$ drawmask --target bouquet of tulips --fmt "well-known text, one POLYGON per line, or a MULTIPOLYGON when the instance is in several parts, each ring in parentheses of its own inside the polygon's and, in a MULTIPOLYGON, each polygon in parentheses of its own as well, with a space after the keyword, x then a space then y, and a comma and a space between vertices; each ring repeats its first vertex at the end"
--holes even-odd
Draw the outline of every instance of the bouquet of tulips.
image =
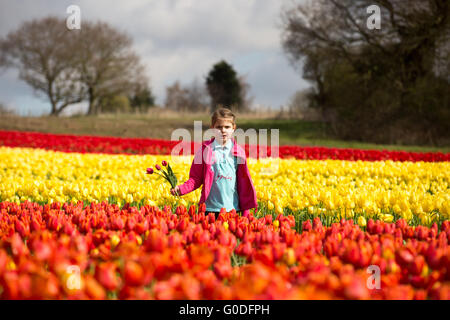
POLYGON ((154 168, 147 168, 147 174, 151 174, 155 173, 159 175, 165 179, 169 182, 172 188, 174 188, 177 186, 178 180, 175 174, 170 166, 167 161, 163 160, 162 162, 162 166, 167 168, 167 170, 162 169, 160 165, 156 163, 155 167, 157 170, 162 172, 162 174, 157 172, 152 169, 154 168))

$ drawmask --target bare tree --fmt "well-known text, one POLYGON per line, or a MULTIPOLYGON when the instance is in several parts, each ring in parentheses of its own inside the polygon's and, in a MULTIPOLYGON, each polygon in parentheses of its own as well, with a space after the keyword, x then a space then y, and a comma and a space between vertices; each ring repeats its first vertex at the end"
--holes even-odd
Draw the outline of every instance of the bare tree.
POLYGON ((294 66, 303 68, 303 77, 312 82, 314 92, 312 105, 320 108, 330 121, 336 124, 333 131, 345 138, 365 137, 365 139, 376 139, 380 142, 406 141, 403 137, 419 136, 429 136, 428 143, 434 143, 433 138, 441 136, 448 130, 450 111, 448 107, 449 89, 449 68, 450 2, 446 0, 313 0, 304 0, 282 11, 283 27, 282 42, 285 50, 294 66), (381 28, 372 30, 367 27, 368 14, 367 8, 376 4, 380 9, 381 28))
POLYGON ((210 104, 209 97, 206 87, 195 78, 185 89, 187 93, 187 109, 191 111, 206 111, 209 107, 210 104))
POLYGON ((239 111, 243 112, 244 111, 249 111, 251 107, 251 105, 254 99, 254 97, 250 95, 251 86, 250 85, 247 81, 246 76, 242 75, 238 77, 238 79, 240 86, 240 93, 242 104, 242 105, 239 109, 239 111))
POLYGON ((78 81, 79 73, 76 68, 73 52, 76 46, 74 39, 77 31, 70 31, 66 28, 65 20, 54 17, 48 17, 43 19, 23 23, 17 30, 9 33, 5 39, 0 40, 0 62, 3 67, 10 67, 17 68, 19 72, 19 78, 32 87, 38 95, 44 95, 49 101, 51 105, 51 115, 57 116, 64 109, 70 105, 81 102, 85 96, 85 89, 78 81))
POLYGON ((166 90, 166 94, 165 107, 172 110, 180 111, 186 108, 187 102, 187 95, 188 93, 186 89, 181 87, 181 86, 178 80, 172 85, 167 87, 166 90))
POLYGON ((128 95, 135 91, 137 87, 146 86, 148 80, 144 72, 144 68, 141 64, 139 58, 132 49, 132 40, 128 35, 117 30, 105 23, 99 22, 95 23, 89 22, 84 22, 79 34, 77 54, 77 64, 80 71, 80 80, 87 89, 88 100, 89 104, 88 114, 96 114, 100 112, 100 100, 123 94, 128 95))
POLYGON ((204 111, 209 108, 208 94, 205 86, 202 86, 198 80, 194 79, 189 85, 184 87, 180 85, 179 81, 177 81, 172 85, 166 88, 166 99, 165 104, 166 108, 179 111, 204 111))
POLYGON ((397 59, 396 63, 402 63, 404 67, 400 80, 405 83, 414 82, 416 78, 427 74, 436 62, 436 52, 440 42, 445 43, 444 39, 448 39, 450 24, 449 18, 450 4, 445 0, 413 1, 391 0, 315 0, 300 4, 282 13, 284 23, 283 46, 294 64, 298 63, 302 58, 327 51, 328 56, 333 55, 347 60, 355 69, 359 70, 365 67, 364 62, 361 58, 361 50, 370 49, 372 53, 391 60, 397 59), (368 15, 366 9, 374 3, 381 7, 381 13, 382 28, 378 30, 369 30, 366 25, 368 15), (448 35, 443 39, 443 33, 448 35))

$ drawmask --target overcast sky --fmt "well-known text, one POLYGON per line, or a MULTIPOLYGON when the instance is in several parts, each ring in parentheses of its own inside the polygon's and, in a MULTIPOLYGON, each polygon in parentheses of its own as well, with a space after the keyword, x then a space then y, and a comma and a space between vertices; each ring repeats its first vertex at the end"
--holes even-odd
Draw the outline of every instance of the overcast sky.
MULTIPOLYGON (((188 84, 196 78, 203 82, 213 64, 223 59, 232 64, 238 74, 245 76, 251 87, 250 93, 256 104, 276 108, 286 104, 295 91, 308 86, 299 73, 291 66, 282 50, 280 41, 281 27, 280 14, 282 7, 291 4, 291 0, 130 0, 123 1, 99 0, 94 1, 56 0, 0 0, 0 36, 2 37, 19 26, 24 21, 49 15, 69 16, 66 12, 67 7, 73 3, 81 8, 81 28, 84 19, 105 21, 130 35, 133 39, 135 49, 145 63, 157 104, 163 104, 165 100, 165 88, 178 80, 183 84, 188 84)), ((18 79, 17 70, 0 71, 0 101, 9 107, 16 109, 22 115, 37 115, 50 112, 50 105, 46 100, 35 95, 30 87, 18 79)))

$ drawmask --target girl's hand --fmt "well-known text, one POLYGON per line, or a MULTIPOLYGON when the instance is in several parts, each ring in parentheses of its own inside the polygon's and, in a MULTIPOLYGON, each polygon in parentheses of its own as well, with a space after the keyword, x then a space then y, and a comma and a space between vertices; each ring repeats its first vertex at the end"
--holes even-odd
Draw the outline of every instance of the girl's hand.
POLYGON ((180 194, 179 186, 175 186, 177 187, 171 189, 170 191, 172 195, 174 195, 179 196, 180 194))

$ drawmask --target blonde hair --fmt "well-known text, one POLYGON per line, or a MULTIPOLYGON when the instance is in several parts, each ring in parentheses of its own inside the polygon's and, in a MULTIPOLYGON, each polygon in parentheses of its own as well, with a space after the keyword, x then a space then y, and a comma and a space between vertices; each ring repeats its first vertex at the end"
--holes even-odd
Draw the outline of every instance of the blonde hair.
POLYGON ((223 119, 230 120, 231 118, 231 122, 235 125, 235 116, 231 110, 227 108, 220 108, 215 111, 214 112, 211 117, 211 125, 214 126, 214 124, 218 121, 216 120, 223 119))

